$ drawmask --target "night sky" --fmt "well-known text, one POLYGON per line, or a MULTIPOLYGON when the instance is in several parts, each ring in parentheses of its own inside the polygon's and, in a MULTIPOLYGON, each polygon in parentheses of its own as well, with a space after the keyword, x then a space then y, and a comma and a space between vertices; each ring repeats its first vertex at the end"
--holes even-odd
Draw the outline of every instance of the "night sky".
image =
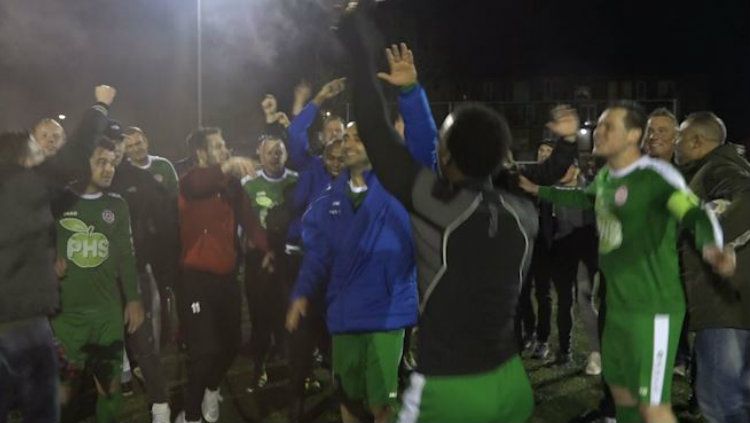
MULTIPOLYGON (((750 96, 750 41, 746 27, 750 19, 750 0, 727 1, 688 7, 662 2, 617 1, 467 0, 388 0, 381 4, 379 17, 388 41, 407 40, 416 45, 423 79, 447 81, 476 78, 520 78, 550 75, 590 75, 620 77, 655 76, 669 78, 696 76, 706 81, 710 89, 702 107, 715 110, 727 123, 732 140, 750 140, 747 100, 750 96)), ((138 124, 150 134, 155 152, 174 158, 184 154, 183 138, 196 125, 196 4, 189 0, 74 0, 13 0, 0 2, 0 129, 25 128, 44 115, 69 114, 68 129, 90 100, 93 85, 108 82, 121 90, 113 113, 125 124, 138 124)), ((261 117, 258 104, 264 92, 276 92, 283 106, 288 105, 293 85, 303 76, 318 85, 326 79, 341 75, 346 62, 330 32, 329 0, 203 0, 204 40, 204 123, 225 127, 229 140, 254 140, 261 117)))

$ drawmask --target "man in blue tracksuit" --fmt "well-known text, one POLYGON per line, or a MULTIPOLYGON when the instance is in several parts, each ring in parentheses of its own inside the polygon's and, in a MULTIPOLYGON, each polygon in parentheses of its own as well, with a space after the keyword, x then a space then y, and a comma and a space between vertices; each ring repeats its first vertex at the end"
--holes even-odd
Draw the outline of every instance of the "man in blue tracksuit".
MULTIPOLYGON (((335 129, 337 120, 327 119, 324 125, 323 140, 325 144, 323 157, 315 157, 310 154, 310 146, 307 130, 317 116, 324 101, 338 94, 343 87, 343 80, 334 80, 324 86, 311 102, 306 106, 294 120, 288 129, 289 164, 299 170, 300 177, 291 202, 293 215, 295 211, 303 211, 330 185, 338 186, 349 180, 349 175, 343 176, 334 182, 342 160, 341 141, 335 129)), ((400 83, 393 83, 401 89, 399 97, 399 110, 404 119, 406 143, 414 158, 428 167, 435 167, 435 147, 437 140, 437 129, 433 119, 425 92, 416 82, 416 74, 413 79, 400 83)), ((321 336, 318 321, 322 322, 322 311, 318 311, 323 305, 316 307, 316 303, 323 303, 314 297, 308 299, 311 304, 304 319, 299 322, 300 329, 293 334, 290 361, 292 369, 292 398, 290 413, 294 422, 300 420, 302 413, 302 398, 304 391, 304 378, 309 375, 312 362, 312 350, 321 336)), ((290 225, 287 242, 290 267, 299 260, 298 246, 301 240, 301 212, 298 219, 293 219, 290 225)), ((356 129, 351 127, 350 132, 356 129)))
POLYGON ((356 422, 357 407, 365 402, 378 423, 388 421, 397 396, 398 368, 402 353, 404 329, 416 324, 418 304, 414 250, 408 212, 382 186, 370 168, 369 159, 356 131, 356 125, 350 124, 344 139, 345 161, 348 169, 312 204, 304 216, 302 236, 305 254, 300 272, 292 294, 292 303, 286 320, 289 330, 295 330, 299 317, 307 313, 308 299, 325 288, 327 326, 332 335, 333 371, 339 380, 345 398, 341 407, 344 422, 356 422))

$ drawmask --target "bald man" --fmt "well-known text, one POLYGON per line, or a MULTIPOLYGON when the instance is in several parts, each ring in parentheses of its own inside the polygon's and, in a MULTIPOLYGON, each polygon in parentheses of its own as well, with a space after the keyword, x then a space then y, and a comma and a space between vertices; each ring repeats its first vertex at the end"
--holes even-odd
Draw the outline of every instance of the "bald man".
POLYGON ((42 147, 45 157, 53 157, 66 141, 66 136, 65 131, 59 122, 51 118, 44 118, 35 125, 32 134, 40 146, 42 147))
POLYGON ((750 233, 750 223, 747 218, 750 214, 750 164, 741 156, 733 145, 726 143, 726 128, 722 120, 711 112, 692 113, 680 126, 677 141, 676 156, 691 190, 717 214, 728 244, 734 244, 736 249, 737 269, 735 275, 727 280, 722 279, 701 264, 701 256, 691 245, 684 245, 681 249, 690 320, 690 330, 696 331, 695 346, 697 369, 696 389, 699 405, 707 421, 716 423, 750 421, 750 247, 744 246, 747 240, 742 238, 750 233))

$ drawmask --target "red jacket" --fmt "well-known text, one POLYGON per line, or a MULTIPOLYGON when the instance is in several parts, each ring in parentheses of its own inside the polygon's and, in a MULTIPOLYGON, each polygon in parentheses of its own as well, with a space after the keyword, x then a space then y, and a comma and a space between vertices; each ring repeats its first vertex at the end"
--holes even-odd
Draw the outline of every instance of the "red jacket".
POLYGON ((180 182, 179 210, 180 214, 180 230, 182 245, 181 261, 184 268, 226 275, 236 270, 238 256, 238 244, 237 240, 238 226, 242 226, 245 234, 255 247, 263 251, 269 251, 267 239, 249 199, 236 178, 225 175, 218 165, 205 168, 194 168, 184 175, 180 182))

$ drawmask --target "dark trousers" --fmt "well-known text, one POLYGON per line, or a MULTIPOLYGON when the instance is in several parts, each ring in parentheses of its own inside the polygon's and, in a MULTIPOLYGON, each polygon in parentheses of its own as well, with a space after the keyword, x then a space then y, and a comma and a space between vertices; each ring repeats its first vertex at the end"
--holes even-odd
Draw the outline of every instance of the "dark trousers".
POLYGON ((552 302, 550 287, 551 280, 552 264, 551 252, 543 242, 537 242, 535 248, 530 271, 533 277, 534 294, 537 302, 537 311, 536 334, 538 342, 547 342, 550 334, 551 326, 552 302))
POLYGON ((561 353, 569 353, 571 349, 573 322, 573 309, 579 265, 582 261, 589 270, 589 275, 596 273, 597 261, 596 233, 594 228, 590 226, 575 229, 571 234, 554 241, 552 249, 552 278, 557 296, 557 311, 556 322, 558 327, 559 349, 561 353))
MULTIPOLYGON (((603 416, 613 418, 615 418, 616 412, 614 400, 609 386, 602 377, 603 393, 603 397, 599 404, 599 409, 603 416)), ((600 340, 603 332, 607 309, 606 302, 606 281, 603 274, 600 274, 600 285, 599 289, 600 297, 599 317, 598 321, 599 325, 599 332, 600 340)))
POLYGON ((128 356, 137 363, 143 373, 144 383, 149 399, 152 403, 163 403, 168 402, 168 396, 167 385, 154 336, 151 312, 151 304, 154 298, 150 281, 150 276, 146 273, 141 273, 139 277, 143 306, 146 311, 146 318, 141 326, 132 334, 125 333, 125 339, 128 356))
POLYGON ((250 251, 246 259, 245 278, 245 291, 252 330, 250 338, 250 353, 254 361, 256 377, 260 374, 268 358, 271 347, 274 343, 278 351, 286 356, 288 333, 284 327, 289 295, 289 282, 287 274, 287 269, 284 252, 277 252, 273 273, 269 273, 261 268, 263 254, 255 251, 250 251))
MULTIPOLYGON (((290 382, 291 403, 293 407, 304 398, 305 388, 305 379, 312 374, 314 349, 318 348, 322 354, 330 353, 330 336, 327 330, 325 319, 325 305, 322 297, 309 298, 309 307, 307 315, 301 318, 298 328, 290 336, 289 356, 291 373, 290 382)), ((286 255, 288 274, 290 282, 289 287, 293 284, 300 267, 302 259, 301 255, 286 255)))
POLYGON ((240 343, 241 297, 239 284, 235 274, 221 275, 185 269, 182 274, 182 286, 180 290, 179 306, 181 310, 182 325, 188 352, 187 375, 187 384, 185 394, 185 411, 187 420, 201 420, 201 404, 205 389, 216 390, 226 374, 238 352, 240 343))
POLYGON ((57 355, 49 322, 46 317, 38 317, 0 329, 0 423, 8 422, 8 415, 15 401, 20 407, 24 423, 41 423, 56 422, 60 420, 58 397, 58 368, 57 355))

